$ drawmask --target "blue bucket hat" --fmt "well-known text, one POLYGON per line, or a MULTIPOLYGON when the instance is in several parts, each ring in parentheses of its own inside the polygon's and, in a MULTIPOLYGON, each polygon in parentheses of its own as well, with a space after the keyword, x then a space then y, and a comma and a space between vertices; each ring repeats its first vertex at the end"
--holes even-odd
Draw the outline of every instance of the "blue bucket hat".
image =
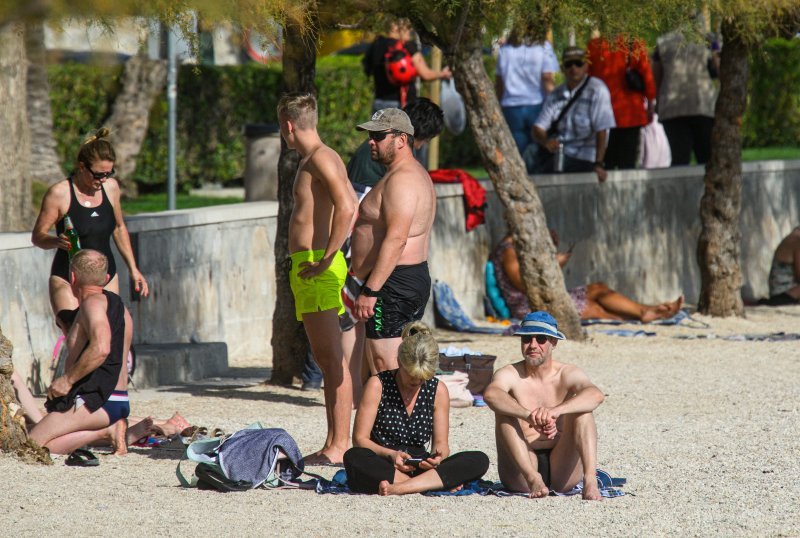
POLYGON ((543 334, 561 340, 566 339, 565 335, 559 331, 556 319, 548 313, 543 311, 530 312, 525 316, 519 329, 513 335, 518 336, 543 334))

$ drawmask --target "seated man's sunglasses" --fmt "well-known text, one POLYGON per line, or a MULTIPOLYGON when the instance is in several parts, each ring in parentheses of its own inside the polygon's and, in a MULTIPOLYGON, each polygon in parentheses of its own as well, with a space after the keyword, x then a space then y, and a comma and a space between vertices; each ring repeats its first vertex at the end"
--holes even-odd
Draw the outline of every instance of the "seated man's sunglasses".
POLYGON ((564 62, 564 68, 577 67, 583 67, 586 63, 582 60, 570 60, 572 61, 568 61, 564 62))
POLYGON ((522 335, 521 339, 524 344, 529 344, 532 340, 536 340, 537 344, 544 345, 548 341, 549 337, 546 335, 540 334, 535 335, 522 335))
POLYGON ((374 141, 379 142, 385 139, 389 135, 395 135, 400 134, 394 130, 388 130, 386 131, 369 131, 369 139, 374 141))

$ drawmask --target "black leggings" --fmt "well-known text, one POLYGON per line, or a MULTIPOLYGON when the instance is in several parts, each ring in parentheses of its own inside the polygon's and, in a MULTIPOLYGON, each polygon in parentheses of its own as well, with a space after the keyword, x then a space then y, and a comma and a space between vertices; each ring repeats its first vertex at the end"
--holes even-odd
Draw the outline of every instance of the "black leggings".
MULTIPOLYGON (((353 447, 344 454, 344 464, 347 474, 349 487, 353 492, 362 493, 377 493, 380 482, 385 480, 393 484, 395 468, 391 462, 369 449, 361 447, 353 447)), ((489 459, 484 453, 477 451, 468 451, 455 454, 443 460, 435 470, 438 474, 443 484, 442 490, 450 490, 460 485, 481 478, 489 468, 489 459)), ((416 471, 412 476, 419 474, 426 471, 416 471)))

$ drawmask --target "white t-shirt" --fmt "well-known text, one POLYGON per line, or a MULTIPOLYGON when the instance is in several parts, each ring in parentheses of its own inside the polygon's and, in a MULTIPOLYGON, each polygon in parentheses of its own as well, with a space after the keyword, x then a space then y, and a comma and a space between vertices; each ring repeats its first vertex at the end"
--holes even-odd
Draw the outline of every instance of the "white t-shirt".
POLYGON ((500 48, 496 67, 496 74, 502 77, 504 89, 500 105, 504 107, 530 105, 537 105, 543 102, 544 96, 541 86, 542 73, 556 73, 559 69, 559 64, 551 44, 547 40, 543 43, 529 46, 524 45, 516 47, 508 44, 504 45, 500 48))

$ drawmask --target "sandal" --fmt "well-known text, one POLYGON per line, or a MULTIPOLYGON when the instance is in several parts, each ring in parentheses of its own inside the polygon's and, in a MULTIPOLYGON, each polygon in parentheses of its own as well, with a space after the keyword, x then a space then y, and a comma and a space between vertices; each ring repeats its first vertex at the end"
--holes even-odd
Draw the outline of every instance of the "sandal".
POLYGON ((225 435, 225 431, 220 428, 215 428, 212 432, 210 437, 214 438, 217 437, 224 437, 225 435))
POLYGON ((66 466, 89 467, 98 466, 100 462, 94 454, 90 450, 81 448, 72 452, 65 461, 66 466))

